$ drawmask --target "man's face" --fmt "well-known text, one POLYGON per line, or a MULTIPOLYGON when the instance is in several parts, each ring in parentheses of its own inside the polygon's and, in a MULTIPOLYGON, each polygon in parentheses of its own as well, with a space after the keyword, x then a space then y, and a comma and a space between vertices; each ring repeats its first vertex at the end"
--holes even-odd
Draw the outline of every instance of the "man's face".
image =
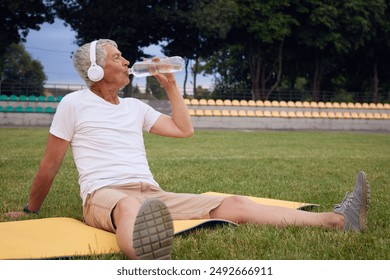
POLYGON ((106 50, 107 54, 106 61, 104 69, 104 80, 109 83, 116 87, 121 88, 128 84, 130 82, 129 78, 128 69, 129 61, 122 57, 122 55, 120 51, 111 44, 106 45, 106 50))

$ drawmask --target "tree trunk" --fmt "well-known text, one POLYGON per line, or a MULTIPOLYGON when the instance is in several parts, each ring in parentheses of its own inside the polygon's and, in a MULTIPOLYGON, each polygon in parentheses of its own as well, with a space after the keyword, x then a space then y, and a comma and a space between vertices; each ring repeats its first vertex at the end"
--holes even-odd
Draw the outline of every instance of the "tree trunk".
POLYGON ((249 46, 248 49, 248 56, 249 66, 251 81, 251 85, 252 99, 255 100, 260 100, 261 98, 261 91, 260 87, 261 77, 261 68, 262 64, 260 47, 258 46, 249 46))
POLYGON ((193 74, 193 88, 194 96, 197 96, 197 81, 196 77, 197 78, 199 58, 200 57, 196 56, 195 61, 194 69, 193 74))
POLYGON ((275 81, 267 93, 265 97, 265 99, 268 99, 269 97, 279 84, 281 80, 282 72, 282 63, 283 55, 282 57, 283 51, 283 49, 284 41, 281 41, 280 44, 278 54, 277 62, 278 64, 277 69, 277 73, 275 81))
POLYGON ((319 101, 319 96, 320 86, 322 71, 322 66, 320 52, 317 52, 316 54, 315 65, 315 69, 313 77, 312 86, 312 93, 313 101, 319 101))
MULTIPOLYGON (((187 98, 186 88, 186 84, 188 76, 188 71, 189 59, 187 58, 185 58, 185 75, 183 85, 183 94, 184 98, 187 98)), ((195 99, 195 96, 194 97, 195 99)))
POLYGON ((378 103, 378 98, 379 82, 377 64, 377 62, 375 62, 372 69, 371 77, 371 90, 372 102, 377 103, 378 103))

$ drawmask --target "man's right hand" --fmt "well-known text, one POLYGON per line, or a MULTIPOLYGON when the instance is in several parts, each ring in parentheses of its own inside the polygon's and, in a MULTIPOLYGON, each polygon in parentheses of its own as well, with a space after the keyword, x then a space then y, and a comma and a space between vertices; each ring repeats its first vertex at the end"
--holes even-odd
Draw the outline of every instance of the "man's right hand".
POLYGON ((18 219, 19 218, 28 215, 24 212, 22 211, 19 211, 15 212, 8 212, 4 214, 5 216, 14 220, 18 219))

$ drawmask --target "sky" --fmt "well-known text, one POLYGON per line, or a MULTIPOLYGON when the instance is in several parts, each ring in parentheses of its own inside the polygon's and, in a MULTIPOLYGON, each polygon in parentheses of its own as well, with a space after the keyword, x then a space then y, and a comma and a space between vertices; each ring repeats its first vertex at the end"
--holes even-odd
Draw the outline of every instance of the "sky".
MULTIPOLYGON (((46 84, 70 85, 83 85, 84 81, 79 76, 73 66, 71 55, 78 47, 75 42, 75 32, 71 30, 70 26, 65 26, 63 21, 57 19, 53 24, 43 23, 39 31, 34 30, 30 30, 26 40, 25 47, 27 52, 35 59, 40 61, 44 68, 47 78, 46 84)), ((199 75, 197 77, 197 84, 207 88, 211 87, 212 78, 199 75)), ((144 49, 147 54, 159 57, 163 57, 159 46, 154 45, 144 49)), ((134 77, 133 84, 141 87, 145 85, 146 78, 138 78, 134 77)), ((184 71, 176 74, 176 78, 179 86, 182 87, 184 79, 184 71)), ((192 88, 192 77, 187 81, 187 88, 192 88)))

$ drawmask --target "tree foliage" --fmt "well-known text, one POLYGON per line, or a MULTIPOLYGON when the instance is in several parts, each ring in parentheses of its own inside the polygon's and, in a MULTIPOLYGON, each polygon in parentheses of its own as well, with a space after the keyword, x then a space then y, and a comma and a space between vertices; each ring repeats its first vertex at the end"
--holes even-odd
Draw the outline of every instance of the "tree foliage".
POLYGON ((57 0, 37 1, 5 0, 1 3, 3 18, 3 25, 8 27, 1 36, 13 37, 7 33, 8 29, 20 32, 20 40, 29 28, 39 28, 39 23, 50 18, 51 9, 76 32, 78 45, 100 38, 110 38, 117 42, 124 56, 133 62, 145 56, 141 48, 154 44, 162 45, 164 55, 180 55, 186 59, 186 77, 183 87, 187 82, 188 71, 192 73, 194 78, 193 84, 195 98, 198 90, 196 79, 198 74, 206 73, 215 75, 215 91, 222 95, 232 89, 245 98, 249 96, 254 99, 272 99, 274 92, 281 89, 310 91, 310 99, 315 100, 324 99, 320 91, 333 91, 334 95, 326 98, 333 99, 347 91, 355 91, 368 92, 364 98, 377 102, 389 99, 386 93, 390 91, 390 55, 390 2, 383 0, 366 1, 362 0, 203 0, 134 0, 130 1, 80 0, 57 0))
POLYGON ((9 47, 4 57, 5 65, 3 76, 1 83, 1 90, 2 94, 15 94, 17 95, 26 94, 25 89, 19 86, 16 90, 8 87, 8 85, 30 85, 34 87, 33 91, 38 95, 43 93, 43 86, 46 79, 42 64, 38 61, 32 58, 28 52, 27 52, 22 44, 13 44, 9 46, 9 47))
POLYGON ((0 25, 1 29, 0 36, 0 79, 2 75, 4 66, 4 56, 8 48, 11 44, 23 42, 28 34, 30 29, 39 30, 42 23, 47 22, 53 23, 54 17, 51 8, 47 5, 45 5, 45 1, 41 0, 2 0, 0 3, 0 25))

